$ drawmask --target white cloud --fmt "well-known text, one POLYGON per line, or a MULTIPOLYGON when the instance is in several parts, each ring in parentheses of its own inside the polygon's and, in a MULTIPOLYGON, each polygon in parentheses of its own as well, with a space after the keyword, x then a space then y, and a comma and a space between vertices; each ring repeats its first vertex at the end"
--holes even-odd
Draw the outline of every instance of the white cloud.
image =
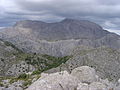
POLYGON ((29 19, 35 20, 52 21, 56 21, 62 19, 66 17, 69 18, 86 19, 97 23, 103 26, 104 28, 119 29, 120 27, 119 22, 120 24, 120 1, 118 0, 111 0, 107 1, 103 0, 0 0, 0 22, 5 22, 1 25, 10 25, 12 24, 8 24, 14 22, 18 20, 29 19))
POLYGON ((114 28, 118 26, 117 25, 113 23, 111 22, 113 21, 105 21, 105 23, 104 23, 106 27, 110 27, 114 28))
POLYGON ((119 35, 120 35, 120 30, 118 30, 106 29, 107 31, 115 33, 119 35))
POLYGON ((4 27, 0 27, 0 29, 6 28, 4 27))
POLYGON ((44 2, 53 1, 55 0, 27 0, 25 1, 37 2, 44 2))
POLYGON ((14 4, 14 0, 0 0, 0 5, 3 9, 4 7, 4 10, 8 10, 12 9, 16 7, 17 9, 15 2, 14 4))

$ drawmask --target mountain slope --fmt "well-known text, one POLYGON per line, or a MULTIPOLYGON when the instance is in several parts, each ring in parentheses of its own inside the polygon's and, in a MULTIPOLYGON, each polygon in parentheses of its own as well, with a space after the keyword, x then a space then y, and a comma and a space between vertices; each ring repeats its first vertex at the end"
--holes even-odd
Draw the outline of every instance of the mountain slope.
POLYGON ((93 48, 91 47, 81 46, 77 48, 73 51, 72 56, 72 58, 68 60, 65 64, 62 64, 62 65, 58 67, 47 71, 49 73, 63 70, 67 70, 67 71, 71 72, 74 68, 86 65, 92 67, 94 67, 97 71, 97 73, 100 77, 106 79, 104 78, 108 78, 110 80, 118 80, 120 77, 120 52, 114 49, 105 47, 93 48))
POLYGON ((18 28, 16 29, 23 28, 30 29, 32 32, 36 37, 37 38, 41 40, 61 40, 72 39, 87 38, 91 39, 100 38, 106 35, 107 33, 108 35, 108 32, 104 30, 98 25, 94 23, 88 21, 82 20, 81 21, 70 19, 66 19, 60 22, 54 23, 49 23, 34 21, 29 21, 29 20, 17 22, 15 26, 14 24, 14 28, 18 28))
POLYGON ((18 22, 12 27, 4 29, 0 32, 0 38, 1 38, 8 41, 13 43, 15 45, 20 49, 26 52, 35 53, 46 54, 54 56, 65 56, 70 55, 73 50, 80 45, 82 45, 94 47, 104 46, 104 45, 109 47, 119 49, 120 47, 120 36, 116 34, 112 33, 109 32, 103 29, 102 28, 102 27, 92 22, 84 20, 65 19, 64 21, 53 23, 47 23, 40 21, 33 21, 29 20, 21 21, 18 22))
POLYGON ((71 56, 59 57, 55 57, 47 55, 43 55, 32 53, 34 54, 26 53, 25 53, 16 47, 16 46, 9 42, 8 41, 0 40, 0 77, 5 76, 3 77, 10 76, 19 76, 21 74, 35 71, 39 71, 39 73, 52 68, 54 67, 54 68, 58 66, 64 62, 66 62, 70 57, 71 56))
MULTIPOLYGON (((40 21, 35 21, 27 20, 18 22, 13 26, 9 28, 2 29, 0 33, 0 38, 3 40, 0 40, 0 76, 19 76, 20 74, 20 77, 24 78, 24 75, 29 79, 35 75, 45 71, 49 73, 64 70, 68 70, 66 71, 71 72, 74 68, 85 65, 92 67, 93 67, 97 70, 97 74, 102 78, 107 78, 110 80, 117 80, 120 78, 119 73, 120 75, 120 51, 119 53, 120 45, 120 36, 114 33, 111 33, 105 30, 100 26, 94 23, 89 21, 81 20, 66 19, 62 21, 54 23, 47 23, 40 21), (30 77, 24 74, 30 72, 32 73, 30 77)), ((24 80, 27 84, 25 87, 30 85, 32 82, 31 79, 29 84, 29 80, 25 81, 26 79, 24 80)), ((18 83, 21 78, 20 79, 16 78, 10 78, 10 80, 18 80, 18 83)), ((0 77, 0 81, 1 83, 5 79, 0 77)))
POLYGON ((23 51, 21 51, 12 44, 8 42, 1 40, 0 41, 0 76, 3 75, 5 75, 6 71, 10 68, 8 67, 11 67, 11 65, 17 62, 16 59, 16 54, 18 54, 22 52, 23 51))

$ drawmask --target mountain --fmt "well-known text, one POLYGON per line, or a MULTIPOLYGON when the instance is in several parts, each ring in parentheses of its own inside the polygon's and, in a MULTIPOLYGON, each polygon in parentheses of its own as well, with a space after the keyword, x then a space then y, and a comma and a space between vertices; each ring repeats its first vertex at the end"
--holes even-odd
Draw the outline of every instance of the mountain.
MULTIPOLYGON (((17 22, 14 26, 0 30, 0 89, 4 87, 9 87, 4 90, 8 89, 12 90, 18 87, 19 88, 23 88, 19 90, 25 90, 25 89, 34 82, 40 77, 42 72, 52 73, 54 72, 59 72, 54 74, 59 75, 62 79, 62 73, 61 71, 65 70, 70 73, 76 68, 82 66, 87 66, 92 67, 96 69, 96 75, 97 75, 102 79, 108 78, 110 82, 111 81, 115 81, 115 82, 120 78, 119 73, 120 75, 120 36, 114 33, 109 32, 105 30, 100 26, 92 22, 84 20, 65 19, 59 22, 52 23, 48 23, 40 21, 36 21, 26 20, 17 22), (21 85, 21 87, 18 86, 21 85)), ((48 77, 49 79, 49 74, 46 74, 44 78, 48 75, 47 79, 48 77)), ((64 75, 72 75, 68 73, 64 75)), ((33 84, 33 88, 37 84, 33 84)), ((54 78, 49 81, 54 81, 54 78)), ((40 83, 44 83, 41 80, 40 83)), ((69 80, 71 78, 68 78, 68 82, 69 80)), ((85 73, 87 72, 85 69, 85 73)), ((60 88, 63 86, 59 85, 58 86, 62 86, 60 88)), ((78 74, 73 74, 76 75, 78 74)), ((85 83, 87 82, 82 82, 85 83)), ((59 80, 58 83, 59 84, 59 80)))
MULTIPOLYGON (((106 35, 108 32, 104 30, 98 25, 94 23, 88 21, 82 20, 81 21, 70 19, 66 19, 60 22, 54 23, 47 23, 39 21, 29 21, 29 20, 17 22, 14 26, 14 28, 21 29, 19 28, 29 29, 29 34, 31 31, 33 35, 37 38, 41 40, 55 41, 58 40, 78 39, 82 38, 93 39, 100 38, 106 35)), ((22 33, 22 30, 21 31, 22 33)))
POLYGON ((16 60, 16 55, 20 53, 22 53, 22 51, 21 51, 16 47, 12 44, 6 41, 0 40, 0 77, 1 75, 5 75, 5 74, 7 71, 11 66, 12 65, 17 62, 20 62, 16 60))
POLYGON ((64 63, 71 58, 71 56, 57 57, 46 55, 44 53, 44 55, 32 53, 31 54, 29 53, 25 53, 20 50, 11 43, 6 41, 0 40, 0 83, 1 81, 1 76, 3 80, 3 77, 17 77, 22 74, 30 72, 33 72, 33 74, 37 72, 38 73, 40 73, 44 71, 48 70, 52 68, 56 68, 57 67, 63 63, 64 63))
POLYGON ((97 73, 100 77, 106 79, 104 78, 108 78, 111 81, 115 81, 119 79, 120 77, 120 52, 114 49, 106 47, 105 46, 96 48, 88 47, 84 46, 80 46, 75 49, 74 50, 72 53, 72 58, 71 58, 65 63, 64 63, 58 67, 56 68, 51 69, 45 72, 48 72, 46 73, 58 72, 62 70, 62 71, 64 70, 68 70, 66 71, 70 72, 75 68, 82 66, 87 66, 85 65, 92 67, 96 69, 97 73))
POLYGON ((74 48, 78 47, 80 45, 90 46, 92 47, 107 46, 113 48, 119 49, 120 47, 120 36, 116 34, 112 33, 109 32, 105 30, 100 26, 92 22, 85 20, 63 19, 62 21, 54 23, 48 23, 40 21, 36 21, 26 20, 17 22, 13 27, 8 28, 1 30, 0 34, 0 38, 1 38, 12 43, 17 47, 25 52, 34 53, 46 54, 54 56, 65 56, 70 55, 74 48))

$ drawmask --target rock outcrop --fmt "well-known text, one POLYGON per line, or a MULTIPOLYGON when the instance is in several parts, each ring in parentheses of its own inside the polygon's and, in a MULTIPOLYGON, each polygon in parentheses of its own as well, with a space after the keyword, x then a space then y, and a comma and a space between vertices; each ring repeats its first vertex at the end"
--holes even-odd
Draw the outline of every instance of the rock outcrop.
POLYGON ((5 75, 8 76, 19 76, 21 74, 29 72, 32 72, 36 70, 34 66, 33 68, 33 66, 28 64, 24 61, 20 61, 19 63, 15 64, 12 65, 8 70, 9 71, 6 71, 5 75))
POLYGON ((81 46, 77 48, 73 51, 72 55, 72 59, 71 57, 66 63, 59 66, 60 67, 54 68, 52 69, 47 71, 48 73, 64 70, 68 70, 66 71, 70 72, 74 69, 78 67, 86 65, 91 67, 95 68, 100 77, 105 79, 106 78, 107 78, 112 81, 117 80, 120 78, 120 52, 114 49, 105 47, 94 48, 83 46, 81 46))
POLYGON ((53 74, 47 75, 41 75, 41 78, 37 81, 32 84, 27 90, 64 90, 62 89, 67 90, 74 90, 75 88, 76 86, 77 88, 77 83, 80 81, 76 80, 78 79, 74 77, 69 74, 68 72, 64 71, 62 72, 58 72, 53 74))
POLYGON ((83 67, 74 68, 76 69, 72 70, 71 75, 78 78, 78 80, 79 80, 84 83, 88 83, 95 82, 97 80, 95 70, 94 69, 87 66, 81 66, 83 67))
POLYGON ((79 67, 73 70, 71 74, 69 74, 69 73, 65 71, 49 74, 42 74, 40 78, 41 79, 39 79, 35 82, 27 89, 25 90, 114 90, 115 83, 114 86, 112 87, 113 86, 109 87, 111 85, 110 83, 106 82, 103 80, 98 77, 99 78, 97 81, 96 76, 97 76, 95 70, 93 68, 86 66, 82 66, 80 67, 79 67), (104 81, 104 83, 102 82, 104 81), (108 85, 106 84, 108 83, 108 85))

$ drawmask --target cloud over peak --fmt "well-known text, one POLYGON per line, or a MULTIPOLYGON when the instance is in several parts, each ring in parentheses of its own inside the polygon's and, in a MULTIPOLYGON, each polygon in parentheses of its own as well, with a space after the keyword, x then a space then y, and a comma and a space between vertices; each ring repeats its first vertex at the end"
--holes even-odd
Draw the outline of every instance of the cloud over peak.
POLYGON ((54 22, 60 20, 61 20, 64 18, 69 18, 82 19, 86 19, 97 23, 101 25, 106 28, 113 29, 119 29, 120 27, 119 23, 120 17, 120 1, 118 0, 109 0, 109 2, 104 0, 0 0, 0 25, 4 26, 4 24, 9 26, 10 25, 15 22, 21 20, 27 19, 34 20, 41 20, 49 22, 54 22))

